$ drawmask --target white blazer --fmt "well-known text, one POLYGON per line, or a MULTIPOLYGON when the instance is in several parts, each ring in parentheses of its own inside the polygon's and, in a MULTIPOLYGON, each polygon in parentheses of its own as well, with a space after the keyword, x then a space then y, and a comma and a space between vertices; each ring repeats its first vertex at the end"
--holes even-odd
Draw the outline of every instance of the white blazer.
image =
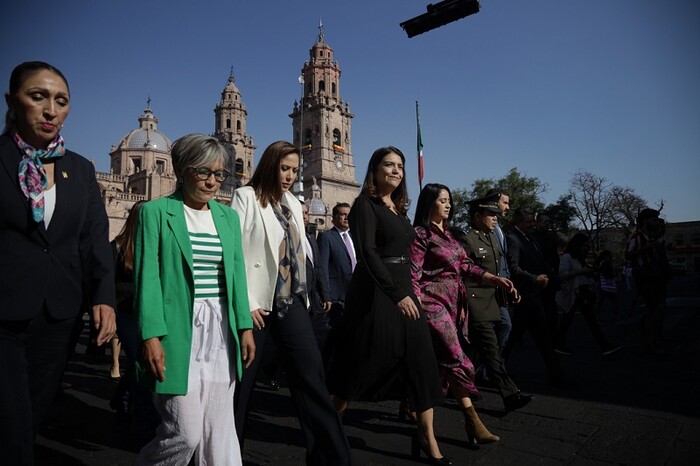
MULTIPOLYGON (((235 190, 230 206, 239 214, 242 233, 242 246, 245 262, 248 286, 248 296, 251 311, 261 308, 267 311, 272 311, 279 266, 279 247, 284 237, 284 231, 275 215, 271 206, 262 208, 255 195, 254 189, 248 185, 235 190)), ((296 227, 302 241, 305 237, 301 203, 290 192, 285 192, 282 197, 281 203, 289 208, 293 217, 292 227, 296 227)), ((298 258, 301 277, 306 278, 304 248, 300 248, 302 256, 298 258)))

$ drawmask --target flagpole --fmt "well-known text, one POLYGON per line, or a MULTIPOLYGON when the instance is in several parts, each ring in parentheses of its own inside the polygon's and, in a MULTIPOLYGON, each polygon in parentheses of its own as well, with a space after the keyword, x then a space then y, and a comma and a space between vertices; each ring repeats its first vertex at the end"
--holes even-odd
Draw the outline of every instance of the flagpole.
POLYGON ((417 150, 418 172, 419 190, 422 190, 422 180, 424 175, 423 156, 422 150, 423 146, 419 118, 419 105, 417 100, 416 103, 416 113, 417 135, 417 150))

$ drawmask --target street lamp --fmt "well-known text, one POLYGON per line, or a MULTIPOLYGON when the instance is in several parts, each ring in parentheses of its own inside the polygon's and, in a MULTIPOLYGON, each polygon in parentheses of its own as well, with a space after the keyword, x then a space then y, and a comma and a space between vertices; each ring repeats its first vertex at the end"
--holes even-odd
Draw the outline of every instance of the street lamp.
POLYGON ((478 12, 480 8, 479 0, 445 0, 434 4, 430 4, 426 7, 428 12, 403 22, 399 24, 406 32, 409 38, 442 26, 478 12))

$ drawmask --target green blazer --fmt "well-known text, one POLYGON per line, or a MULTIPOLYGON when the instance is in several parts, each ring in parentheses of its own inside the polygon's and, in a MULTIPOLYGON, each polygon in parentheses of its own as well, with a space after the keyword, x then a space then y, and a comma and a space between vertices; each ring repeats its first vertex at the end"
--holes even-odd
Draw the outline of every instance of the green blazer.
MULTIPOLYGON (((484 233, 471 227, 465 236, 459 238, 470 258, 481 268, 497 276, 502 258, 497 237, 492 233, 484 233)), ((500 309, 496 299, 496 288, 492 285, 484 285, 471 281, 466 281, 468 293, 467 297, 471 321, 500 321, 500 309)))
MULTIPOLYGON (((194 285, 191 244, 184 214, 184 204, 181 189, 168 196, 148 202, 141 207, 135 243, 134 267, 135 279, 135 309, 138 317, 140 338, 144 340, 155 337, 160 338, 165 354, 167 371, 164 382, 158 382, 150 373, 148 366, 139 367, 139 378, 152 388, 156 393, 182 395, 187 393, 193 317, 194 285)), ((232 334, 230 359, 236 362, 237 375, 240 380, 242 369, 238 331, 253 328, 248 301, 245 265, 241 245, 241 229, 238 215, 230 208, 212 200, 208 203, 222 246, 229 322, 232 334)))

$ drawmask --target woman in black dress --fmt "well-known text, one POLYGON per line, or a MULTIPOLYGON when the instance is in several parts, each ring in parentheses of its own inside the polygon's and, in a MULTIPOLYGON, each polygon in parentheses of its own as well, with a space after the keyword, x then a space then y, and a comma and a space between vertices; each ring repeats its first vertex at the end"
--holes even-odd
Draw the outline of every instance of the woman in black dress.
POLYGON ((451 464, 450 460, 442 456, 433 432, 433 407, 443 402, 437 364, 425 316, 412 290, 408 253, 416 233, 406 216, 407 190, 404 175, 405 157, 395 146, 376 149, 370 160, 363 187, 349 214, 350 231, 355 246, 357 262, 346 296, 346 324, 336 359, 329 375, 329 380, 336 407, 341 414, 351 400, 374 401, 383 397, 397 378, 401 377, 418 416, 418 435, 413 442, 413 454, 417 456, 420 448, 437 464, 451 464))

